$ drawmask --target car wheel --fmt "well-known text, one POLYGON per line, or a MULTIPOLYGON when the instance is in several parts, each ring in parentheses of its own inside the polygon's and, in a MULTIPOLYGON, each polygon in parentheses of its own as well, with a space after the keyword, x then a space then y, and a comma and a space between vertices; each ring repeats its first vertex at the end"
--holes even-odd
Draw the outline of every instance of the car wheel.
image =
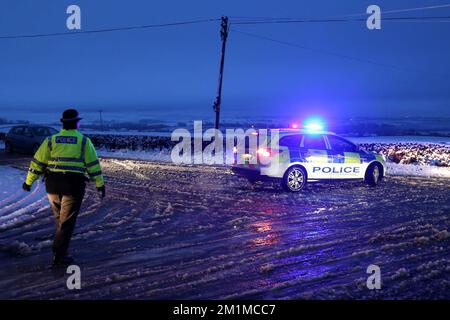
POLYGON ((307 181, 307 175, 305 169, 299 166, 294 166, 290 168, 285 172, 285 173, 282 180, 282 186, 285 191, 294 192, 298 192, 302 190, 305 186, 307 181))
POLYGON ((366 171, 365 175, 365 179, 366 183, 370 186, 375 186, 381 181, 382 177, 382 169, 380 165, 375 163, 371 165, 370 165, 366 171))
POLYGON ((5 149, 6 153, 12 153, 13 151, 11 144, 9 142, 5 142, 5 149))

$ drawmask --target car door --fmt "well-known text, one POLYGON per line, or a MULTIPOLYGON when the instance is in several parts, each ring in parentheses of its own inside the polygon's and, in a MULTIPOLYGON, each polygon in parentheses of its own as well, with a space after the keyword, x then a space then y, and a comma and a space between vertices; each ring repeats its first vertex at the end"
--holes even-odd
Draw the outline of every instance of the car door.
POLYGON ((332 167, 331 168, 332 158, 329 153, 327 142, 323 134, 304 134, 300 147, 300 154, 304 165, 307 171, 308 179, 328 179, 331 177, 331 173, 332 167))
POLYGON ((341 137, 333 135, 327 135, 328 143, 330 147, 330 153, 332 157, 332 164, 331 179, 352 179, 361 178, 362 174, 362 163, 359 149, 356 145, 349 141, 341 137))
POLYGON ((300 151, 300 146, 303 136, 300 134, 290 134, 284 136, 280 138, 279 143, 279 152, 280 161, 287 162, 297 162, 301 160, 300 151))
POLYGON ((300 145, 302 138, 302 134, 288 134, 281 137, 278 142, 278 152, 274 152, 272 156, 271 166, 270 170, 273 172, 277 172, 282 175, 291 163, 299 162, 301 161, 300 150, 300 145))
POLYGON ((33 147, 36 147, 34 146, 39 145, 40 146, 45 139, 50 136, 58 132, 56 130, 50 127, 34 127, 36 128, 32 128, 34 134, 33 143, 33 147))
POLYGON ((23 150, 27 152, 29 152, 33 150, 34 140, 34 133, 33 133, 31 128, 29 127, 24 127, 23 134, 22 132, 23 142, 23 150))
POLYGON ((23 135, 24 127, 22 126, 18 127, 13 128, 11 134, 8 138, 11 145, 14 150, 17 150, 22 151, 23 149, 24 138, 23 135))

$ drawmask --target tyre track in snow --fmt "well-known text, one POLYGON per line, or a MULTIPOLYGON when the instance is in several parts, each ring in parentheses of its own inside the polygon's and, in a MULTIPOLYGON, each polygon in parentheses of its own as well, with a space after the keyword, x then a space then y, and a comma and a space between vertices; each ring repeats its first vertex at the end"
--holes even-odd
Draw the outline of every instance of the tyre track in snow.
POLYGON ((449 283, 447 279, 449 264, 450 197, 448 180, 399 177, 390 177, 377 188, 370 188, 360 183, 318 184, 310 187, 301 194, 286 194, 275 184, 251 185, 222 167, 187 166, 126 160, 102 159, 107 185, 107 198, 101 203, 91 185, 88 190, 70 249, 82 268, 83 289, 75 294, 65 289, 65 276, 48 270, 29 270, 30 263, 44 265, 51 255, 42 240, 52 234, 52 219, 33 220, 31 226, 18 225, 19 229, 25 228, 26 236, 21 240, 19 232, 8 229, 0 234, 0 241, 14 240, 24 242, 31 248, 20 257, 7 257, 7 281, 0 280, 0 296, 8 298, 138 298, 142 299, 229 298, 402 298, 449 298, 449 283), (369 291, 365 286, 367 275, 365 271, 369 264, 380 264, 383 277, 383 290, 377 292, 369 291))

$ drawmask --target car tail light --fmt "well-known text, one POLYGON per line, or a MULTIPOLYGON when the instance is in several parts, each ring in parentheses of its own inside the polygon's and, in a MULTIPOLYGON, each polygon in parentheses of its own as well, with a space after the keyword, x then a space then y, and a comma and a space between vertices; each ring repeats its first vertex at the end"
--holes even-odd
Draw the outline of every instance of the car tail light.
POLYGON ((262 157, 270 157, 272 154, 270 149, 266 148, 261 148, 257 150, 257 154, 262 157))

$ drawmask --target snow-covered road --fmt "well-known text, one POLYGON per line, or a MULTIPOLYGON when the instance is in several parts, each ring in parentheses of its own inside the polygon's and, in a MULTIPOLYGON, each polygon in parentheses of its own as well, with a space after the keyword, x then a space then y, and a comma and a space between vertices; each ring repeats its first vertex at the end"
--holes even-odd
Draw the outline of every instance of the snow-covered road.
MULTIPOLYGON (((107 198, 101 203, 91 186, 87 193, 71 246, 72 255, 76 257, 82 273, 82 290, 73 292, 67 289, 64 270, 49 270, 53 220, 41 185, 31 195, 20 190, 25 172, 1 165, 0 204, 0 298, 54 299, 69 298, 97 299, 104 298, 174 299, 245 298, 283 299, 304 298, 332 299, 337 298, 418 298, 423 299, 450 298, 450 188, 448 179, 389 177, 378 188, 370 188, 359 182, 312 185, 300 194, 283 193, 277 184, 251 185, 234 175, 226 168, 199 166, 177 166, 170 164, 111 159, 103 159, 102 163, 107 182, 107 198), (366 269, 372 263, 381 267, 382 290, 369 291, 366 286, 366 269)), ((4 165, 13 163, 24 169, 26 160, 20 159, 0 162, 4 165)))

